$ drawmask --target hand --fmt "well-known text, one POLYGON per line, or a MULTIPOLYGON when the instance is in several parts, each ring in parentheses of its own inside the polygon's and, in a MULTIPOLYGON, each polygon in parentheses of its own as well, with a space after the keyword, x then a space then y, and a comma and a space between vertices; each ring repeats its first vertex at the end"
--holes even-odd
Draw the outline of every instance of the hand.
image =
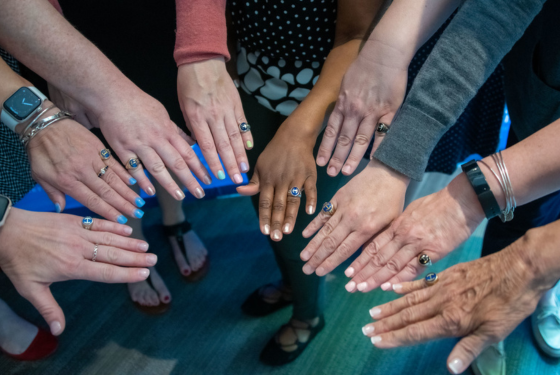
POLYGON ((65 327, 64 315, 49 289, 50 284, 54 282, 76 279, 110 283, 132 283, 144 280, 149 276, 149 271, 146 267, 153 266, 157 261, 157 256, 153 254, 143 254, 149 249, 146 242, 125 237, 132 233, 132 228, 100 219, 94 219, 91 231, 83 229, 80 217, 62 214, 32 212, 11 208, 5 224, 0 230, 0 267, 12 282, 18 292, 38 310, 50 326, 52 334, 57 335, 61 334, 65 327), (95 244, 99 245, 96 262, 92 262, 95 244))
POLYGON ((467 240, 484 218, 484 213, 472 188, 464 174, 460 174, 445 188, 438 192, 412 202, 400 216, 388 228, 365 247, 361 254, 346 271, 346 275, 354 278, 346 285, 349 291, 357 290, 367 292, 381 286, 383 290, 390 290, 392 284, 412 280, 426 269, 418 263, 418 256, 423 253, 429 256, 432 262, 437 262, 467 240))
MULTIPOLYGON (((350 175, 354 172, 365 153, 379 122, 390 125, 396 112, 403 102, 406 90, 408 74, 408 63, 401 62, 400 53, 395 56, 396 52, 383 45, 370 48, 366 45, 358 57, 345 74, 337 102, 331 115, 322 140, 317 157, 317 164, 324 167, 331 157, 327 172, 331 176, 336 176, 341 169, 344 175, 350 175)), ((378 132, 375 135, 374 150, 378 147, 385 135, 378 132)))
POLYGON ((75 120, 90 130, 93 128, 99 128, 98 120, 92 112, 87 110, 84 106, 57 88, 53 84, 48 83, 49 96, 52 102, 59 108, 73 114, 75 120))
MULTIPOLYGON (((377 322, 368 325, 363 328, 363 333, 370 337, 377 348, 390 348, 409 345, 447 337, 463 337, 449 355, 447 362, 449 371, 455 375, 464 372, 479 354, 490 345, 503 340, 528 316, 534 311, 540 298, 545 291, 553 286, 557 279, 551 273, 546 280, 540 279, 532 263, 537 257, 542 246, 527 246, 531 241, 524 238, 495 254, 473 261, 456 265, 438 274, 438 283, 428 287, 423 279, 394 286, 396 292, 405 296, 389 303, 373 308, 370 313, 377 322)), ((540 245, 551 247, 551 242, 539 241, 540 245)), ((558 247, 558 239, 552 245, 558 247)))
POLYGON ((246 121, 238 91, 229 75, 223 58, 214 58, 207 60, 188 64, 184 64, 179 67, 177 83, 179 100, 187 126, 194 135, 207 162, 214 175, 221 179, 225 178, 218 152, 231 179, 238 185, 244 180, 239 172, 246 173, 249 169, 248 161, 245 149, 250 149, 254 146, 251 132, 241 133, 238 125, 246 121))
POLYGON ((280 241, 284 234, 290 234, 294 227, 301 199, 287 195, 292 186, 303 190, 306 198, 307 213, 312 214, 315 210, 317 199, 316 185, 317 173, 313 157, 314 138, 294 137, 295 132, 291 128, 290 118, 284 123, 259 157, 251 180, 248 185, 236 188, 241 195, 254 195, 260 192, 259 205, 259 220, 262 233, 266 235, 271 235, 271 240, 280 241))
POLYGON ((144 205, 144 201, 124 183, 130 183, 132 178, 120 164, 111 157, 105 161, 101 160, 100 152, 104 147, 97 137, 76 122, 68 119, 60 121, 39 132, 29 143, 27 148, 33 177, 43 188, 55 205, 59 213, 65 208, 65 194, 70 195, 94 212, 110 220, 124 224, 127 220, 121 213, 138 218, 143 217, 143 211, 137 208, 144 205), (109 166, 104 176, 98 177, 100 169, 109 166))
POLYGON ((322 228, 301 253, 301 259, 307 262, 303 268, 303 272, 307 274, 315 273, 319 276, 326 275, 352 255, 364 243, 389 225, 403 210, 405 194, 409 179, 374 159, 364 170, 338 191, 330 201, 336 210, 335 214, 330 216, 322 212, 311 222, 303 232, 305 238, 312 236, 316 231, 322 228))

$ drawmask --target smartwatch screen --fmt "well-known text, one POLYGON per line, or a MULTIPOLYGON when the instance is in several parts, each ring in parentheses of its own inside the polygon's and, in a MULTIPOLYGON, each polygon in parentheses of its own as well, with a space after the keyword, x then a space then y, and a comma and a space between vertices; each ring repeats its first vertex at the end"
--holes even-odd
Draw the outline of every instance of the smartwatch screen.
POLYGON ((9 205, 9 201, 8 198, 4 197, 5 196, 0 195, 0 221, 2 220, 4 216, 9 205))
POLYGON ((26 87, 21 88, 4 102, 4 109, 9 113, 15 118, 19 120, 24 120, 31 114, 40 106, 42 101, 39 97, 26 87))

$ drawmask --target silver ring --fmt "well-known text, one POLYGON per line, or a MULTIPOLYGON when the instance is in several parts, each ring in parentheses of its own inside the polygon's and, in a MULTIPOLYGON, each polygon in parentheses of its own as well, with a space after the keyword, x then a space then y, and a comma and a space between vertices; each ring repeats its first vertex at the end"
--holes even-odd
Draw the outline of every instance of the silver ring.
POLYGON ((377 127, 376 131, 380 133, 385 134, 389 131, 390 126, 384 123, 379 123, 377 127))
POLYGON ((92 262, 96 262, 97 255, 98 251, 98 245, 95 245, 94 247, 92 259, 92 262))
POLYGON ((239 124, 239 128, 241 132, 241 133, 245 133, 250 131, 251 129, 250 125, 248 123, 244 122, 243 122, 239 124))
POLYGON ((82 227, 87 230, 91 230, 91 228, 93 224, 93 218, 89 216, 82 218, 82 227))
POLYGON ((424 267, 427 267, 432 265, 432 262, 430 258, 427 254, 421 253, 418 257, 419 264, 424 267))
POLYGON ((428 286, 431 286, 435 284, 439 281, 438 277, 436 273, 430 272, 432 273, 428 273, 425 277, 425 281, 428 286))
POLYGON ((301 190, 297 187, 293 187, 289 190, 288 195, 290 196, 298 198, 301 198, 302 194, 301 195, 301 190))
POLYGON ((105 175, 105 174, 109 167, 107 166, 105 166, 105 167, 101 169, 98 175, 99 179, 100 178, 105 175))

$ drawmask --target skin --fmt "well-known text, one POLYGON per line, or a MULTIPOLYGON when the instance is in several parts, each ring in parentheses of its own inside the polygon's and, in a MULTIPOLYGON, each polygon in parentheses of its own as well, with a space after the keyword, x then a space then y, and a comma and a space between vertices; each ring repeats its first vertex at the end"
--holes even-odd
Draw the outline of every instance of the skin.
POLYGON ((449 356, 447 362, 449 371, 454 374, 463 373, 485 348, 504 339, 527 317, 533 313, 541 296, 555 284, 560 277, 558 262, 560 255, 560 221, 532 230, 523 237, 502 251, 474 261, 453 266, 438 275, 439 282, 430 287, 422 280, 394 285, 394 290, 404 297, 369 310, 376 321, 363 327, 363 333, 371 338, 375 346, 384 349, 416 344, 436 339, 450 337, 462 337, 449 356))
POLYGON ((325 120, 325 114, 330 111, 338 93, 344 72, 356 57, 363 39, 367 34, 374 19, 383 2, 360 1, 360 3, 340 1, 338 7, 336 33, 334 45, 325 62, 319 78, 311 92, 281 126, 274 137, 259 157, 252 179, 247 186, 236 188, 241 195, 254 195, 260 192, 259 203, 259 219, 262 234, 271 236, 272 240, 279 241, 287 234, 291 233, 294 227, 301 198, 288 197, 288 192, 292 187, 305 188, 307 214, 314 214, 316 206, 316 186, 317 173, 313 158, 313 148, 325 120))
POLYGON ((81 217, 62 214, 31 212, 12 208, 9 212, 5 223, 0 229, 0 267, 11 281, 18 292, 34 306, 48 323, 54 336, 61 334, 65 327, 65 316, 48 287, 54 282, 77 279, 108 283, 138 282, 150 276, 147 267, 155 265, 158 257, 153 254, 145 254, 149 245, 143 241, 127 238, 132 232, 132 228, 100 219, 94 219, 91 232, 82 228, 81 217), (91 261, 95 244, 99 245, 96 262, 91 261))

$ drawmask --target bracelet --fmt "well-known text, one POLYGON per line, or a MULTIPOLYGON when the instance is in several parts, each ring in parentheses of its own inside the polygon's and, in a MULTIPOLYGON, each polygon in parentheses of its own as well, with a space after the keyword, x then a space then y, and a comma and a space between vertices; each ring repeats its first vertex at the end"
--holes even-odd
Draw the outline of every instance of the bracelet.
POLYGON ((490 219, 500 214, 500 208, 498 203, 487 182, 483 173, 475 160, 471 160, 461 166, 475 192, 487 218, 490 219))
POLYGON ((516 202, 513 191, 509 174, 502 155, 500 150, 497 154, 493 154, 492 157, 497 166, 499 171, 502 178, 502 183, 500 183, 504 192, 506 200, 506 208, 500 217, 504 223, 505 222, 512 220, 514 216, 514 211, 516 207, 516 202))
POLYGON ((53 103, 52 105, 44 109, 39 113, 37 115, 25 128, 21 134, 20 140, 25 134, 38 119, 44 114, 55 107, 55 106, 53 103))
POLYGON ((40 131, 57 122, 68 118, 72 118, 74 116, 70 113, 65 111, 61 111, 55 115, 49 117, 49 118, 45 119, 38 123, 36 125, 28 134, 22 137, 21 141, 26 147, 30 140, 36 136, 40 131))

